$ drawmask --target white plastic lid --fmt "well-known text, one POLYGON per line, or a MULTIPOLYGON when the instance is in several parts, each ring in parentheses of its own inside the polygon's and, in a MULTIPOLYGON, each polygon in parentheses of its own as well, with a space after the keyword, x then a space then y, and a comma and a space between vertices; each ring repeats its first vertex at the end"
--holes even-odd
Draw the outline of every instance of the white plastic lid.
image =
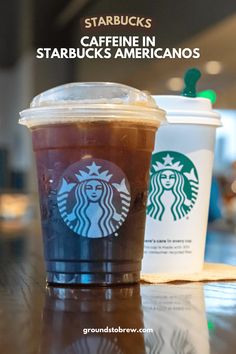
POLYGON ((167 113, 167 122, 171 124, 198 124, 203 125, 222 126, 221 121, 219 113, 213 110, 210 99, 198 97, 194 98, 187 97, 174 95, 156 95, 152 96, 158 105, 160 105, 167 113))
POLYGON ((32 101, 29 109, 20 112, 21 119, 19 121, 20 124, 25 125, 30 128, 41 125, 45 125, 59 123, 65 123, 77 121, 114 120, 125 120, 141 122, 158 126, 160 125, 161 121, 165 120, 165 112, 157 107, 154 99, 148 94, 144 92, 125 85, 115 83, 103 82, 84 82, 80 83, 73 83, 67 84, 53 88, 42 93, 35 97, 32 101))

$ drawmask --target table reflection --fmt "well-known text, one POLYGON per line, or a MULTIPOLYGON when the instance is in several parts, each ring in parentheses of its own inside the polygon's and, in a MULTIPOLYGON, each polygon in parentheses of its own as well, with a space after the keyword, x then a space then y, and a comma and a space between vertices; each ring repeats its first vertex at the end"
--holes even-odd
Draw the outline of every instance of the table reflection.
POLYGON ((146 353, 175 354, 209 354, 210 351, 209 346, 207 322, 205 312, 203 284, 194 283, 194 284, 148 286, 141 289, 143 311, 144 315, 144 323, 145 327, 153 328, 153 333, 145 333, 146 353))
POLYGON ((45 300, 40 350, 40 354, 119 354, 123 353, 170 354, 210 354, 207 322, 205 312, 203 284, 193 283, 195 284, 169 285, 157 285, 141 286, 112 287, 108 288, 100 287, 75 288, 51 287, 47 288, 45 300), (132 332, 126 333, 119 332, 119 329, 136 329, 136 333, 132 332), (104 330, 101 334, 100 329, 104 330))
POLYGON ((125 329, 130 328, 139 330, 144 327, 139 286, 128 286, 108 288, 103 287, 97 288, 96 287, 71 289, 67 288, 48 288, 45 301, 43 320, 43 325, 40 354, 74 354, 81 353, 85 354, 90 353, 108 354, 135 353, 140 354, 145 352, 144 338, 143 333, 130 333, 108 332, 109 330, 125 329), (88 332, 92 330, 98 330, 102 328, 108 331, 104 333, 88 332))

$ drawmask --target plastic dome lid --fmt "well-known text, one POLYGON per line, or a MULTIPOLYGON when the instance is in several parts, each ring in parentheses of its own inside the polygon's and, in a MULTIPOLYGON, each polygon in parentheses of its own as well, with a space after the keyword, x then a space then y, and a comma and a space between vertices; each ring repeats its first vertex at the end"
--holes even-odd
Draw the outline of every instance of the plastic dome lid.
POLYGON ((32 101, 29 109, 20 112, 21 119, 18 122, 29 127, 59 123, 65 123, 77 121, 115 120, 125 120, 141 122, 158 126, 165 118, 165 112, 157 107, 154 99, 148 94, 144 92, 122 84, 103 82, 83 82, 79 83, 72 83, 59 86, 46 91, 36 96, 32 101))

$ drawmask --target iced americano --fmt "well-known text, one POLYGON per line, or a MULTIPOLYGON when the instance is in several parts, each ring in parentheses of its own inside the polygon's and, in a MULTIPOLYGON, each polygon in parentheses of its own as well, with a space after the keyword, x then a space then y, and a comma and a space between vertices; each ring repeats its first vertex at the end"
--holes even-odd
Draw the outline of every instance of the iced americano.
POLYGON ((138 281, 143 253, 143 245, 147 192, 149 180, 149 169, 156 131, 164 116, 164 112, 158 108, 150 96, 140 91, 124 85, 108 83, 75 83, 57 87, 34 98, 30 109, 21 112, 21 123, 27 125, 32 130, 33 147, 36 159, 45 257, 48 283, 82 283, 91 284, 128 283, 138 281))

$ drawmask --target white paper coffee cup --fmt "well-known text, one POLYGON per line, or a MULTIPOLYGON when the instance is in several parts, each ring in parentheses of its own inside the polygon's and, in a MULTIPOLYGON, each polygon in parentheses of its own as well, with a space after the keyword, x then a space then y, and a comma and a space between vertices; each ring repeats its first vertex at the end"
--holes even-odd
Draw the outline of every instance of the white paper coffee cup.
POLYGON ((158 134, 152 158, 149 195, 148 199, 143 264, 142 269, 143 273, 169 272, 174 273, 189 273, 201 271, 203 266, 211 182, 216 128, 221 126, 220 115, 212 110, 211 102, 204 98, 191 98, 179 96, 153 96, 159 106, 166 110, 168 124, 161 127, 158 134))

